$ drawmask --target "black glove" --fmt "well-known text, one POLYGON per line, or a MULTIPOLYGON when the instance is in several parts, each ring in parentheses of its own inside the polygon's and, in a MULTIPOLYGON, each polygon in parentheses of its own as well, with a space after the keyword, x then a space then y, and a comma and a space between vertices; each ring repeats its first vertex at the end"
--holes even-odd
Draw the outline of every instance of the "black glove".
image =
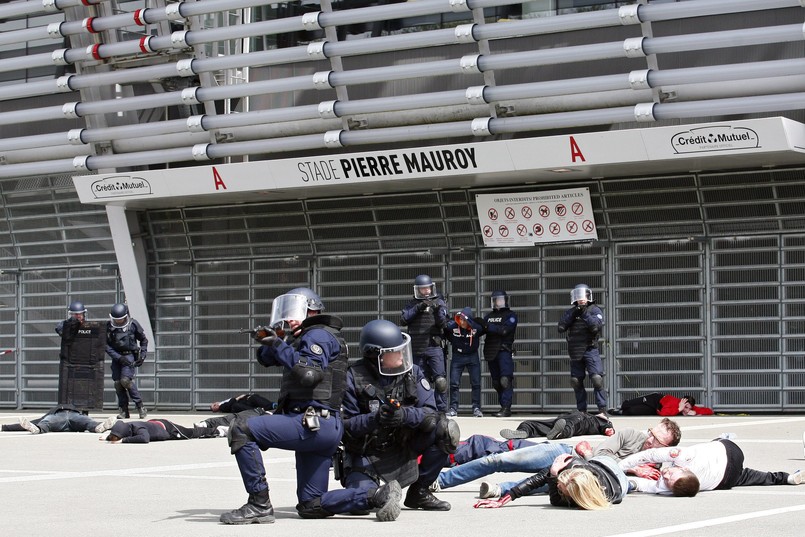
POLYGON ((584 315, 587 309, 587 305, 575 305, 574 317, 578 318, 584 315))
POLYGON ((276 332, 272 329, 264 326, 260 326, 255 329, 253 337, 257 341, 262 345, 269 346, 275 346, 279 343, 280 339, 276 332))
POLYGON ((429 306, 427 302, 426 301, 422 301, 417 304, 417 311, 422 312, 426 310, 429 306))
POLYGON ((379 422, 382 428, 394 428, 402 426, 403 424, 405 412, 403 407, 397 407, 385 404, 382 404, 379 410, 379 422))

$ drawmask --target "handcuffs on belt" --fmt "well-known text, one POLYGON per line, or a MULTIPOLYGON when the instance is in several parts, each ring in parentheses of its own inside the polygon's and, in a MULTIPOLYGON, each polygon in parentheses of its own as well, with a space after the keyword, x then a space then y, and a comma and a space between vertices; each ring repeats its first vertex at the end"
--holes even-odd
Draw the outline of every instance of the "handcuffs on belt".
POLYGON ((319 415, 325 419, 329 419, 329 409, 319 409, 317 414, 317 409, 309 405, 305 411, 302 418, 302 422, 305 428, 313 432, 314 432, 320 429, 319 415))

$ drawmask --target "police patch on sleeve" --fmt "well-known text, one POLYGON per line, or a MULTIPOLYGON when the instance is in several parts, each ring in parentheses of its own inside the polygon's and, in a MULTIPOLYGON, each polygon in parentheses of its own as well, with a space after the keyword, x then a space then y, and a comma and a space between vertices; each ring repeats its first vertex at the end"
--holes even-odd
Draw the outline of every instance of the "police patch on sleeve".
POLYGON ((310 350, 313 354, 318 355, 322 355, 323 351, 322 347, 317 344, 313 344, 312 346, 311 344, 310 350))
POLYGON ((432 388, 429 382, 426 378, 422 378, 420 381, 420 382, 422 386, 426 391, 430 391, 432 388))

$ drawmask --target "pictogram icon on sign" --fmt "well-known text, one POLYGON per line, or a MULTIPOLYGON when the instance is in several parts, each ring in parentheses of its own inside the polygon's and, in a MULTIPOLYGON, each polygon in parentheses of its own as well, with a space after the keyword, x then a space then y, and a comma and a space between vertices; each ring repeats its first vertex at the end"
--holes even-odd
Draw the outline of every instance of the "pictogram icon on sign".
POLYGON ((497 220, 498 216, 496 209, 492 208, 488 210, 488 215, 491 220, 497 220))
POLYGON ((539 208, 539 213, 541 217, 545 218, 549 216, 550 214, 550 210, 547 206, 543 205, 542 204, 539 208))
POLYGON ((517 227, 517 234, 520 236, 524 236, 526 235, 528 231, 527 227, 523 224, 518 224, 517 227))
POLYGON ((493 233, 491 226, 484 226, 483 229, 483 234, 487 237, 492 237, 493 233))
POLYGON ((511 207, 506 207, 505 210, 505 214, 506 218, 510 220, 514 219, 516 214, 513 208, 511 207))
POLYGON ((533 227, 533 231, 535 235, 540 236, 544 233, 544 229, 542 225, 536 223, 533 227))
POLYGON ((577 215, 579 215, 583 213, 584 209, 582 204, 578 202, 574 202, 571 207, 572 212, 577 215))
POLYGON ((567 223, 566 228, 569 233, 574 234, 576 233, 578 229, 578 225, 575 221, 571 221, 567 223))
POLYGON ((549 230, 553 235, 557 235, 561 232, 561 228, 558 223, 552 222, 549 226, 549 230))
POLYGON ((555 211, 557 215, 561 217, 566 215, 567 211, 567 209, 563 204, 559 204, 555 207, 555 211))
POLYGON ((507 237, 509 234, 509 230, 507 226, 503 225, 500 225, 498 231, 501 237, 507 237))
POLYGON ((524 218, 529 219, 530 219, 533 213, 531 208, 528 206, 523 206, 521 210, 521 213, 524 218))
POLYGON ((594 225, 592 221, 588 220, 584 220, 582 223, 582 229, 586 232, 592 232, 594 229, 594 225))

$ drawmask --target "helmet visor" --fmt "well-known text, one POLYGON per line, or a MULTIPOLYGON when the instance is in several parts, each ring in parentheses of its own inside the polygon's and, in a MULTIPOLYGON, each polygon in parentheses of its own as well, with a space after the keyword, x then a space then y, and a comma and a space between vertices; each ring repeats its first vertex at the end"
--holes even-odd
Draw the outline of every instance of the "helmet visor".
POLYGON ((411 369, 413 364, 413 357, 410 343, 411 339, 408 334, 402 332, 403 343, 398 346, 390 348, 383 348, 379 350, 378 359, 378 370, 381 375, 388 376, 396 376, 405 373, 411 369))
POLYGON ((590 289, 585 287, 576 287, 571 292, 571 304, 575 304, 578 300, 585 300, 589 303, 592 299, 592 293, 590 289))
POLYGON ((500 309, 508 307, 508 301, 506 296, 500 295, 502 296, 497 296, 491 297, 491 309, 500 309))
POLYGON ((436 293, 436 287, 435 283, 432 283, 428 285, 413 286, 414 296, 417 299, 426 299, 435 297, 436 293))
POLYGON ((307 318, 308 305, 307 307, 308 300, 306 296, 299 294, 286 294, 276 297, 273 302, 270 322, 271 326, 275 327, 280 325, 285 321, 295 320, 300 322, 307 318))
POLYGON ((130 326, 130 318, 128 314, 122 317, 113 317, 111 314, 109 315, 113 328, 126 329, 130 326))

